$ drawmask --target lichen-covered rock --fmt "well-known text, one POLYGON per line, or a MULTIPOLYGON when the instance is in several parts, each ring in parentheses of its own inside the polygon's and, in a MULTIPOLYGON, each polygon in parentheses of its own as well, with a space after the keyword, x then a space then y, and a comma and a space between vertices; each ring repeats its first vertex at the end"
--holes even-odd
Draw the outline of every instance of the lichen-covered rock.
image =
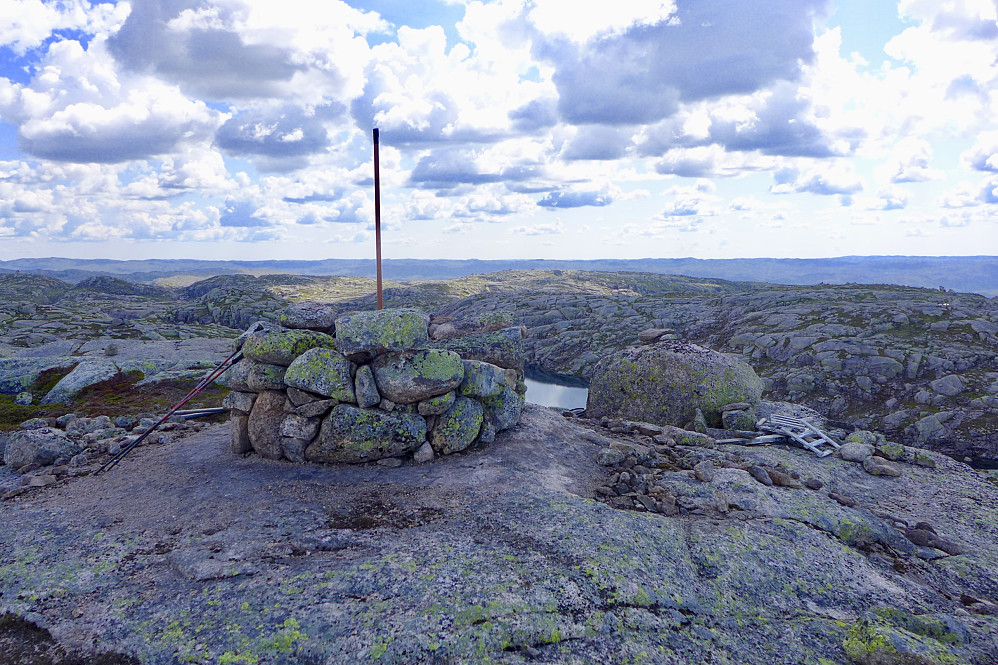
POLYGON ((395 457, 414 451, 426 441, 426 422, 420 415, 396 412, 388 413, 375 409, 364 409, 342 404, 335 407, 323 421, 318 438, 304 450, 307 461, 322 463, 357 463, 368 462, 387 457, 395 457))
POLYGON ((435 452, 439 454, 448 454, 464 450, 478 437, 483 421, 483 407, 479 401, 466 397, 458 397, 450 409, 444 414, 438 417, 434 426, 430 433, 430 442, 435 452))
POLYGON ((361 312, 340 316, 335 323, 337 349, 346 356, 362 354, 372 357, 380 353, 410 349, 426 342, 429 317, 423 311, 413 308, 402 308, 367 312, 361 312))
POLYGON ((342 402, 355 402, 354 382, 351 376, 351 363, 338 352, 330 349, 316 348, 307 351, 297 358, 287 369, 284 380, 287 385, 298 389, 336 399, 342 402))
POLYGON ((419 402, 417 406, 417 410, 419 414, 425 416, 440 415, 446 413, 454 403, 456 396, 455 392, 451 391, 439 396, 430 398, 419 402))
POLYGON ((367 364, 358 368, 355 378, 355 389, 357 405, 361 408, 367 408, 375 406, 381 401, 381 397, 378 391, 372 370, 367 364))
POLYGON ((744 362, 700 346, 680 341, 670 340, 656 344, 625 349, 601 360, 594 371, 587 404, 587 414, 591 417, 613 416, 682 426, 695 418, 697 409, 701 410, 709 425, 718 426, 721 422, 720 410, 724 405, 734 402, 746 402, 754 406, 760 401, 763 384, 752 368, 744 362))
POLYGON ((334 306, 307 302, 305 303, 295 303, 279 313, 279 323, 283 326, 290 329, 302 329, 329 333, 333 333, 337 310, 334 306))
POLYGON ((450 350, 457 353, 466 360, 477 360, 489 363, 507 369, 513 369, 522 372, 524 367, 524 357, 523 338, 526 330, 521 326, 516 326, 488 333, 473 334, 453 339, 431 342, 431 347, 450 350))
POLYGON ((261 363, 249 360, 243 360, 239 365, 246 364, 247 366, 246 384, 250 392, 259 392, 269 390, 283 390, 285 386, 284 380, 286 367, 279 365, 261 363))
POLYGON ((507 384, 507 378, 505 369, 493 364, 474 360, 464 360, 464 378, 458 389, 460 395, 478 398, 496 396, 503 387, 514 387, 507 384))
POLYGON ((22 468, 28 465, 39 465, 43 466, 52 464, 59 458, 69 459, 81 451, 80 447, 72 441, 61 431, 49 428, 16 431, 8 435, 7 442, 3 452, 3 458, 6 465, 15 470, 22 468))
POLYGON ((279 459, 283 457, 280 429, 285 417, 284 406, 286 398, 282 391, 265 390, 258 395, 248 419, 248 434, 250 443, 253 449, 263 457, 271 459, 279 459))
POLYGON ((25 406, 30 405, 33 401, 34 397, 31 392, 24 391, 17 394, 14 399, 14 403, 18 405, 25 406))
POLYGON ((523 396, 507 386, 503 386, 496 395, 482 398, 481 402, 484 409, 484 417, 492 426, 496 432, 508 429, 516 425, 519 421, 525 401, 523 396))
POLYGON ((876 447, 876 454, 879 456, 891 461, 899 461, 904 459, 907 453, 905 446, 892 442, 882 441, 876 447))
POLYGON ((384 354, 376 358, 371 365, 379 393, 384 397, 397 404, 411 404, 444 394, 458 387, 464 378, 464 367, 460 356, 453 352, 439 349, 426 349, 384 354))
POLYGON ((255 361, 268 364, 279 365, 287 367, 296 358, 309 349, 314 348, 335 348, 335 339, 331 336, 323 333, 306 330, 278 330, 256 332, 247 336, 242 347, 242 352, 245 357, 255 361))
POLYGON ((251 392, 248 382, 250 367, 250 361, 243 360, 235 364, 220 378, 218 382, 226 386, 232 391, 251 392))
POLYGON ((732 430, 751 431, 755 430, 757 421, 756 415, 754 410, 726 410, 721 413, 722 419, 722 425, 724 429, 732 430))

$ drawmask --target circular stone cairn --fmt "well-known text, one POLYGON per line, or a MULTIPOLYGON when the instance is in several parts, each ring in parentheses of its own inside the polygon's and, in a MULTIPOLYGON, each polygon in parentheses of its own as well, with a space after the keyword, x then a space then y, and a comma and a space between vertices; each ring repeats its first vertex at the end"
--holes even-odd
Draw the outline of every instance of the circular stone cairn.
POLYGON ((720 427, 722 406, 742 401, 755 408, 760 402, 763 384, 752 368, 742 361, 695 344, 677 340, 665 340, 655 344, 628 348, 602 359, 595 368, 588 396, 586 415, 593 418, 608 416, 683 427, 695 419, 698 408, 702 412, 709 426, 720 427))
POLYGON ((413 455, 425 445, 439 456, 459 452, 474 444, 491 444, 496 433, 517 425, 524 402, 522 330, 519 326, 496 330, 476 322, 452 326, 457 330, 470 331, 462 337, 429 340, 427 314, 413 308, 349 313, 330 321, 327 307, 297 305, 280 319, 294 327, 257 330, 239 340, 245 357, 227 376, 231 391, 225 401, 233 422, 232 452, 240 455, 250 451, 267 458, 324 463, 361 463, 413 455))

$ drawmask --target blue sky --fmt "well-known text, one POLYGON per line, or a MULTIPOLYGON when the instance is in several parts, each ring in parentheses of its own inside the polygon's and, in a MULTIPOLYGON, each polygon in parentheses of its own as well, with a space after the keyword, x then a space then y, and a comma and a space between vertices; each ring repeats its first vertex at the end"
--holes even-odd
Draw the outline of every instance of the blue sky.
POLYGON ((352 258, 373 256, 372 127, 381 129, 384 253, 387 258, 475 258, 808 257, 881 254, 953 255, 998 254, 998 15, 995 0, 757 0, 477 1, 143 0, 120 2, 0 0, 0 259, 34 256, 126 258, 352 258))

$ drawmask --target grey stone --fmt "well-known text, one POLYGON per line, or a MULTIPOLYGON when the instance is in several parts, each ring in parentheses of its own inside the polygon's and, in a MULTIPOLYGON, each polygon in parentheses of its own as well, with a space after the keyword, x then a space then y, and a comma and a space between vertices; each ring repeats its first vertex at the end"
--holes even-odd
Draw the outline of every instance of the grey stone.
POLYGON ((773 481, 766 469, 757 465, 753 465, 748 469, 748 473, 756 480, 766 486, 773 486, 773 481))
POLYGON ((487 333, 467 335, 459 338, 432 342, 431 347, 450 350, 456 352, 465 360, 476 360, 486 362, 507 369, 522 371, 524 367, 524 342, 525 330, 521 325, 487 333))
POLYGON ((838 451, 839 456, 844 460, 852 462, 862 463, 868 457, 874 454, 875 450, 874 446, 867 443, 862 443, 851 441, 843 444, 838 451))
POLYGON ((120 370, 116 364, 108 360, 90 359, 81 362, 70 373, 64 377, 41 399, 40 404, 51 404, 69 401, 85 388, 100 382, 106 381, 116 376, 120 370))
POLYGON ((458 389, 460 395, 479 398, 484 397, 491 397, 497 395, 503 387, 509 387, 506 380, 506 370, 496 365, 477 360, 464 360, 464 378, 458 389))
POLYGON ((23 422, 19 425, 19 429, 27 430, 47 428, 51 428, 54 423, 51 419, 39 417, 30 419, 23 422))
POLYGON ((434 426, 429 435, 429 440, 436 454, 449 454, 466 449, 478 436, 483 419, 483 408, 481 403, 468 397, 458 397, 450 409, 444 414, 438 417, 434 426))
POLYGON ((374 409, 366 409, 340 404, 323 420, 318 437, 305 451, 306 459, 312 462, 329 463, 358 463, 374 461, 384 457, 397 457, 415 451, 426 439, 426 422, 420 415, 396 412, 388 413, 374 409))
POLYGON ((306 303, 297 303, 289 306, 279 314, 279 323, 283 326, 290 329, 301 329, 332 333, 334 329, 335 320, 338 313, 334 306, 308 302, 306 303))
POLYGON ((8 467, 17 470, 30 465, 44 466, 53 464, 57 460, 64 457, 68 459, 80 452, 81 448, 67 437, 62 431, 50 428, 23 430, 9 434, 3 453, 4 461, 8 467))
POLYGON ((649 328, 638 333, 638 340, 643 343, 651 343, 659 340, 666 335, 671 334, 673 330, 665 328, 649 328))
POLYGON ((284 436, 281 440, 281 446, 284 457, 290 461, 298 463, 303 463, 307 462, 304 451, 312 442, 311 438, 306 439, 289 437, 284 436))
POLYGON ((235 414, 230 417, 231 436, 229 449, 232 454, 241 455, 251 451, 253 448, 250 441, 248 425, 249 416, 235 414))
POLYGON ((429 317, 423 312, 414 308, 403 308, 354 313, 338 317, 335 324, 337 349, 346 356, 361 354, 372 356, 387 352, 395 352, 411 349, 428 341, 428 325, 429 317))
POLYGON ((247 369, 246 383, 250 392, 258 392, 274 390, 284 390, 285 386, 284 382, 286 367, 279 365, 261 363, 249 360, 243 360, 239 365, 246 365, 247 369))
POLYGON ((286 385, 305 391, 333 398, 343 402, 355 402, 354 382, 351 376, 351 363, 338 352, 328 349, 316 348, 307 351, 297 358, 288 368, 284 378, 286 385))
POLYGON ((596 366, 590 386, 586 412, 589 417, 612 416, 680 426, 693 420, 699 408, 704 415, 708 425, 719 425, 721 421, 720 410, 724 405, 736 402, 760 403, 763 382, 746 363, 697 345, 674 340, 625 349, 605 358, 596 366))
POLYGON ((456 393, 452 391, 439 396, 418 402, 417 409, 419 414, 425 416, 440 415, 446 413, 454 403, 456 397, 456 393))
POLYGON ((503 387, 497 395, 490 397, 482 398, 481 402, 484 408, 485 419, 492 425, 496 432, 508 429, 516 425, 519 421, 525 402, 524 397, 511 388, 503 387))
POLYGON ((285 417, 284 404, 286 398, 283 392, 267 390, 262 392, 258 395, 248 419, 248 432, 250 443, 253 449, 263 457, 271 459, 279 459, 283 456, 280 430, 285 417))
POLYGON ((34 398, 32 393, 25 391, 17 394, 14 399, 14 403, 18 405, 25 406, 32 404, 34 398))
POLYGON ((280 433, 282 437, 308 440, 310 442, 317 434, 321 423, 319 418, 309 418, 292 414, 285 417, 282 422, 280 428, 280 433))
POLYGON ((434 319, 430 326, 430 337, 435 340, 444 340, 462 337, 472 334, 479 334, 492 332, 513 326, 514 321, 512 313, 508 312, 489 312, 483 315, 457 320, 446 320, 434 319))
POLYGON ((294 406, 299 407, 309 403, 325 399, 325 396, 315 394, 289 386, 287 389, 287 396, 294 406))
POLYGON ((318 417, 326 415, 333 407, 339 404, 338 400, 330 399, 310 402, 295 408, 294 413, 297 415, 308 418, 318 417))
POLYGON ((424 442, 413 455, 413 460, 418 464, 424 464, 430 462, 434 459, 434 452, 432 447, 429 442, 424 442))
POLYGON ((937 393, 950 397, 956 396, 965 391, 966 385, 963 379, 959 375, 951 374, 930 382, 930 387, 937 393))
POLYGON ((358 368, 355 378, 355 390, 357 405, 362 408, 367 408, 376 406, 381 401, 381 397, 378 391, 372 370, 367 364, 358 368))
POLYGON ((252 392, 249 387, 248 381, 250 368, 248 361, 241 361, 232 366, 223 376, 224 384, 233 391, 252 392))
POLYGON ((755 430, 757 421, 756 415, 754 411, 744 410, 723 410, 721 414, 722 425, 724 429, 730 430, 751 431, 755 430))
POLYGON ((379 393, 396 404, 411 404, 444 394, 458 387, 464 378, 464 368, 461 358, 454 352, 438 349, 419 350, 388 353, 378 356, 371 365, 379 393))
POLYGON ((695 465, 693 469, 694 476, 701 482, 713 482, 715 475, 715 469, 713 463, 709 460, 703 460, 695 465))
POLYGON ((614 466, 619 464, 625 459, 626 454, 623 450, 608 448, 602 448, 597 454, 597 464, 604 466, 614 466))
POLYGON ((335 348, 335 340, 332 336, 318 332, 306 330, 279 330, 255 332, 246 337, 242 347, 242 353, 247 359, 266 364, 289 366, 293 360, 309 349, 314 348, 335 348))
POLYGON ((487 445, 494 442, 497 434, 494 424, 489 419, 485 418, 483 422, 478 436, 477 443, 487 445))
POLYGON ((863 459, 863 468, 872 475, 881 476, 898 477, 902 475, 903 471, 900 465, 875 455, 863 459))
POLYGON ((238 412, 242 414, 249 414, 252 409, 253 403, 256 398, 256 392, 242 392, 231 390, 222 401, 222 406, 232 411, 238 412))

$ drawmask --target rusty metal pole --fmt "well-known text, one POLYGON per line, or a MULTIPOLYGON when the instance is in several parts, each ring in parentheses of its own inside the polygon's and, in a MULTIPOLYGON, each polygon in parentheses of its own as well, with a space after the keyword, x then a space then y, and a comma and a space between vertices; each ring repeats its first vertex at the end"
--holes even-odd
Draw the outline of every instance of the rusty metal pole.
POLYGON ((380 205, 380 178, 379 155, 379 128, 373 128, 374 155, 375 210, 376 261, 377 287, 377 310, 383 309, 382 272, 381 249, 381 235, 380 218, 381 214, 380 205))

